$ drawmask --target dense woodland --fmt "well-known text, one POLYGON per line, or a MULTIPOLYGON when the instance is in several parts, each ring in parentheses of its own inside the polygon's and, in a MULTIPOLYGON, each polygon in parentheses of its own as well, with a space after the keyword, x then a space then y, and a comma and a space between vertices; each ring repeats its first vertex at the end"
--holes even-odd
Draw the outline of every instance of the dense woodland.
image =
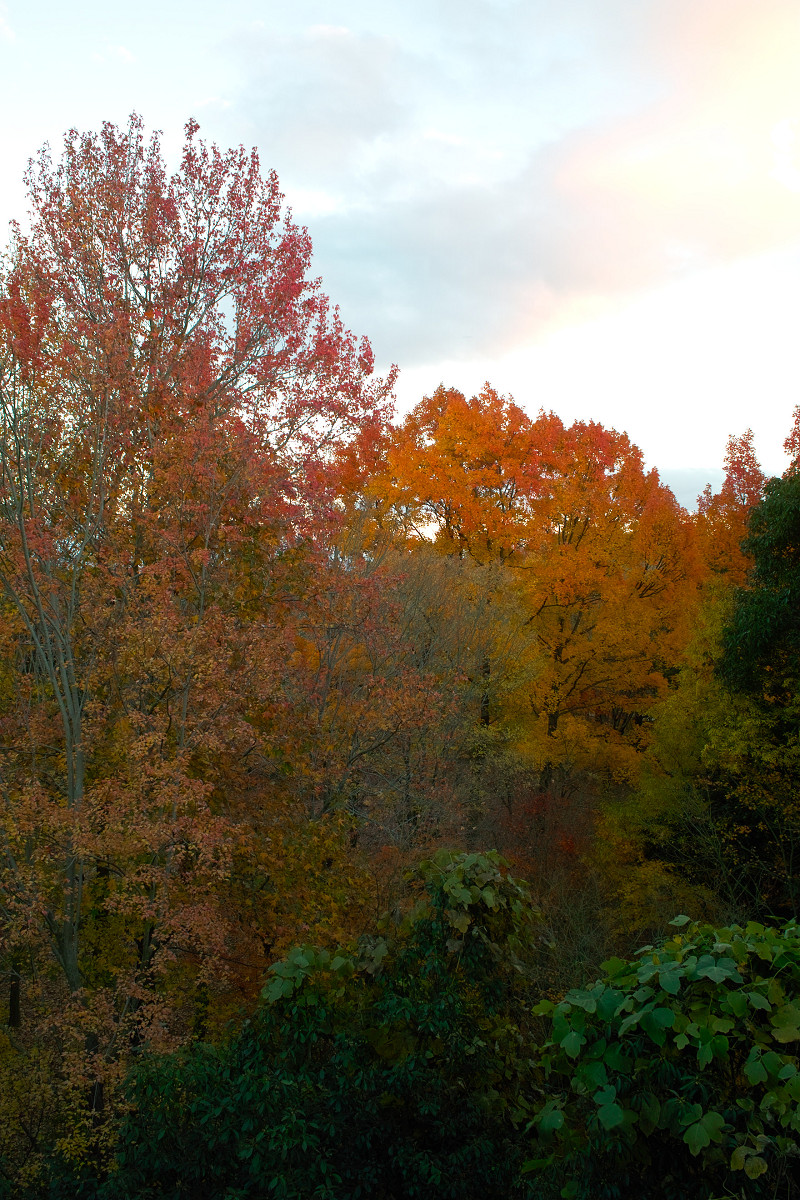
POLYGON ((393 423, 393 373, 376 379, 370 345, 350 334, 310 273, 311 240, 284 212, 278 182, 251 154, 205 146, 192 122, 175 175, 137 120, 68 138, 57 161, 45 149, 28 170, 29 223, 13 229, 0 280, 0 1196, 376 1198, 800 1196, 800 795, 800 406, 786 444, 792 463, 780 480, 764 478, 748 432, 729 441, 724 485, 688 514, 623 433, 541 411, 535 419, 489 385, 471 399, 443 385, 393 423))

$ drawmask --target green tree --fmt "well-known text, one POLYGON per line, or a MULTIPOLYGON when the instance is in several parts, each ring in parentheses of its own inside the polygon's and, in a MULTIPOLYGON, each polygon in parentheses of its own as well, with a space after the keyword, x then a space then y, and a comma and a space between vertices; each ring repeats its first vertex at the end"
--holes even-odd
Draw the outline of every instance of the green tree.
POLYGON ((414 872, 420 899, 403 921, 383 920, 380 934, 336 954, 303 946, 274 967, 259 1012, 222 1048, 200 1045, 171 1056, 144 1058, 132 1079, 130 1097, 134 1109, 122 1127, 117 1164, 102 1193, 104 1197, 280 1197, 381 1198, 434 1196, 452 1200, 509 1195, 520 1161, 521 1141, 515 1130, 525 1118, 522 1083, 527 1063, 519 1017, 539 934, 539 919, 524 888, 507 875, 496 853, 463 855, 441 851, 414 872))
POLYGON ((781 479, 772 479, 766 486, 763 501, 752 510, 743 549, 753 559, 746 586, 738 591, 731 620, 723 635, 723 656, 720 662, 720 674, 729 687, 750 693, 770 705, 787 701, 797 690, 800 649, 800 471, 794 470, 781 479))

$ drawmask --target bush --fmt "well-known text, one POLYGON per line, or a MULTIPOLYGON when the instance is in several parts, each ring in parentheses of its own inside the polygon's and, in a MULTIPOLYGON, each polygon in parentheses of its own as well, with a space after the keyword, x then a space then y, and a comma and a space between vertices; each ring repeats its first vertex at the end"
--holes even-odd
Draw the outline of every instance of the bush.
POLYGON ((522 1143, 515 1130, 525 1116, 518 1104, 526 1062, 523 1035, 515 1022, 536 937, 537 917, 523 888, 504 873, 499 856, 438 854, 416 872, 425 893, 404 923, 385 921, 381 935, 339 954, 299 947, 274 968, 260 1010, 225 1047, 196 1046, 179 1056, 143 1059, 131 1082, 132 1113, 122 1126, 117 1170, 106 1184, 104 1197, 238 1198, 274 1196, 283 1200, 418 1197, 464 1200, 509 1195, 521 1163, 522 1143))
POLYGON ((717 929, 678 917, 675 935, 657 947, 647 946, 630 962, 614 959, 602 965, 606 975, 589 988, 571 990, 560 1004, 541 1002, 534 1010, 550 1019, 549 1036, 538 1057, 539 1104, 533 1125, 538 1138, 537 1155, 524 1168, 540 1181, 542 1192, 589 1200, 650 1196, 687 1200, 722 1195, 756 1197, 800 1195, 795 1176, 800 1177, 800 1074, 795 1050, 800 1037, 800 931, 794 921, 779 930, 754 923, 717 929))

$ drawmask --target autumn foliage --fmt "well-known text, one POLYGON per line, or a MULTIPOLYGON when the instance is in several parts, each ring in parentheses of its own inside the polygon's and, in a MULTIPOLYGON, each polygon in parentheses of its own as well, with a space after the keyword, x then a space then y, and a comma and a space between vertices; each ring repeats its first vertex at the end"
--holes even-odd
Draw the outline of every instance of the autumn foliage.
MULTIPOLYGON (((494 879, 486 905, 510 887, 500 860, 468 857, 489 844, 506 854, 543 906, 542 986, 553 996, 619 938, 622 911, 633 935, 669 918, 659 907, 679 895, 714 909, 708 855, 687 848, 688 791, 715 787, 702 829, 721 829, 713 796, 739 797, 719 848, 726 871, 754 844, 772 872, 787 841, 756 777, 765 775, 785 825, 793 757, 786 729, 797 703, 791 638, 759 665, 759 693, 728 704, 718 668, 726 620, 759 600, 758 554, 769 560, 762 504, 795 502, 760 473, 750 432, 729 442, 725 485, 687 514, 624 433, 543 411, 534 417, 488 385, 473 398, 442 386, 392 424, 393 371, 376 378, 369 342, 354 338, 311 274, 311 239, 285 212, 275 173, 262 174, 256 154, 205 145, 192 121, 173 174, 136 117, 125 128, 68 134, 59 161, 43 150, 28 171, 31 228, 13 227, 0 282, 0 939, 6 1032, 0 1040, 0 1162, 10 1187, 44 1187, 54 1160, 102 1175, 111 1159, 126 1077, 142 1055, 220 1041, 229 1020, 253 1009, 268 970, 298 945, 351 946, 388 912, 399 930, 422 885, 409 867, 454 847, 494 879), (760 729, 772 749, 762 762, 753 749, 760 729), (761 676, 773 666, 784 674, 771 691, 761 676)), ((786 444, 797 468, 798 416, 786 444)))

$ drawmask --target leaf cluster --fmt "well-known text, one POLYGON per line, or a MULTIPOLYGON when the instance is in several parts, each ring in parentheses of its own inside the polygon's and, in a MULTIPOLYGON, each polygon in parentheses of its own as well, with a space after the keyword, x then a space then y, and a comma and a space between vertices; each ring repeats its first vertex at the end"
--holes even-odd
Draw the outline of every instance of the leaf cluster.
POLYGON ((563 1197, 707 1197, 711 1188, 754 1197, 772 1195, 778 1182, 792 1177, 800 1151, 800 1076, 795 1044, 800 1040, 800 931, 794 921, 778 930, 754 922, 722 928, 690 923, 688 917, 677 917, 675 934, 658 946, 645 946, 633 960, 612 959, 603 964, 604 975, 590 987, 570 990, 560 1003, 541 1002, 534 1011, 548 1018, 551 1027, 538 1059, 541 1100, 532 1125, 545 1152, 525 1165, 528 1171, 563 1180, 563 1197))

